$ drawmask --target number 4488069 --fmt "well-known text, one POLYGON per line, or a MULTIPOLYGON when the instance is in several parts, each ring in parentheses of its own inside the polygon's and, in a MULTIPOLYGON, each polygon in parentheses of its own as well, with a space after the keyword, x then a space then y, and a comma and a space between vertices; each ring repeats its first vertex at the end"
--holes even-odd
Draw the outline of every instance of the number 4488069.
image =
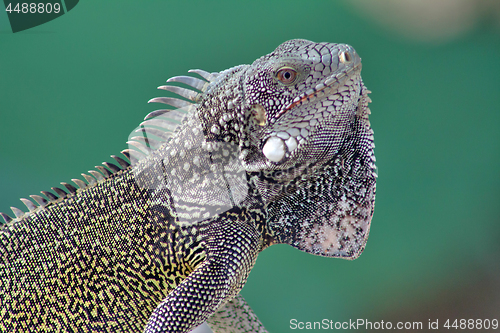
POLYGON ((14 12, 19 13, 29 13, 33 14, 37 13, 41 14, 46 13, 50 14, 51 13, 59 13, 61 9, 61 5, 58 3, 16 3, 13 9, 10 2, 6 7, 6 11, 10 13, 14 12))
POLYGON ((448 319, 443 326, 448 329, 462 329, 460 330, 467 329, 496 329, 500 326, 497 319, 475 319, 477 320, 471 319, 455 319, 450 325, 450 319, 448 319))

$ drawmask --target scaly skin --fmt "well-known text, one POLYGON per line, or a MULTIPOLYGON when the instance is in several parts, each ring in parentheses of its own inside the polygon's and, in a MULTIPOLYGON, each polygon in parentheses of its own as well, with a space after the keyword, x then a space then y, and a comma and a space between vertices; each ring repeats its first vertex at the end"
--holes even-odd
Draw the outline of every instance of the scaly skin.
POLYGON ((373 135, 368 119, 368 91, 360 80, 361 62, 354 49, 344 44, 315 43, 303 40, 292 40, 282 44, 273 52, 248 65, 241 65, 219 73, 196 72, 208 81, 180 76, 169 80, 188 84, 201 92, 170 86, 161 87, 193 101, 159 97, 151 101, 173 105, 180 110, 153 112, 131 138, 125 154, 132 163, 117 159, 121 167, 107 165, 111 172, 100 168, 104 175, 84 176, 89 184, 76 181, 80 189, 64 185, 70 193, 46 194, 48 199, 32 196, 39 205, 24 201, 31 212, 24 213, 14 208, 15 219, 2 214, 6 222, 0 228, 0 330, 7 332, 164 332, 187 332, 206 321, 219 332, 266 331, 241 297, 234 298, 242 288, 260 251, 273 244, 284 243, 316 255, 354 259, 363 251, 369 231, 374 204, 376 180, 373 135))

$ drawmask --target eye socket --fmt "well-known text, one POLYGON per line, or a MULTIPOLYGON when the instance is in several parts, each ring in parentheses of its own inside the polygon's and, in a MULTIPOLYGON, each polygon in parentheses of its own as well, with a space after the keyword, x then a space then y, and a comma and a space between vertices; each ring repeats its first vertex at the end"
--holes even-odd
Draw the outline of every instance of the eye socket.
POLYGON ((298 75, 297 71, 290 67, 282 67, 276 74, 276 78, 280 81, 285 84, 289 84, 293 83, 296 79, 298 75))

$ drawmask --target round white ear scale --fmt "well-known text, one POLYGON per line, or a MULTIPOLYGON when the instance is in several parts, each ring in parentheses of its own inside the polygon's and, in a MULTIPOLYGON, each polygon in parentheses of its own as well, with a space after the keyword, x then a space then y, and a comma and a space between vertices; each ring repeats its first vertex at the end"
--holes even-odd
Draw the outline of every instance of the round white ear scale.
POLYGON ((285 145, 282 139, 279 138, 275 136, 271 136, 267 141, 264 146, 262 151, 265 156, 271 161, 274 162, 278 162, 282 160, 285 155, 285 145))

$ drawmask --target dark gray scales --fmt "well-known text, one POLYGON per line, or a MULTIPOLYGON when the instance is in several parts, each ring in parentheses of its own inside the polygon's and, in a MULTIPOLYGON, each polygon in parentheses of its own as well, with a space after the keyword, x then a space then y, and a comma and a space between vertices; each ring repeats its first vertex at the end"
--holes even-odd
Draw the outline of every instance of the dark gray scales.
POLYGON ((361 61, 355 50, 346 44, 316 43, 304 40, 291 40, 249 65, 240 65, 218 73, 195 70, 190 71, 201 78, 180 76, 168 79, 169 84, 158 88, 181 96, 153 98, 150 102, 166 104, 168 108, 152 111, 131 135, 122 157, 111 155, 117 164, 105 163, 70 183, 22 200, 29 212, 13 208, 14 217, 0 213, 5 221, 0 227, 0 332, 13 332, 188 332, 205 321, 217 332, 267 332, 239 293, 261 251, 273 244, 285 243, 315 255, 355 260, 365 248, 374 207, 376 175, 373 134, 369 121, 369 93, 361 79, 361 61))

